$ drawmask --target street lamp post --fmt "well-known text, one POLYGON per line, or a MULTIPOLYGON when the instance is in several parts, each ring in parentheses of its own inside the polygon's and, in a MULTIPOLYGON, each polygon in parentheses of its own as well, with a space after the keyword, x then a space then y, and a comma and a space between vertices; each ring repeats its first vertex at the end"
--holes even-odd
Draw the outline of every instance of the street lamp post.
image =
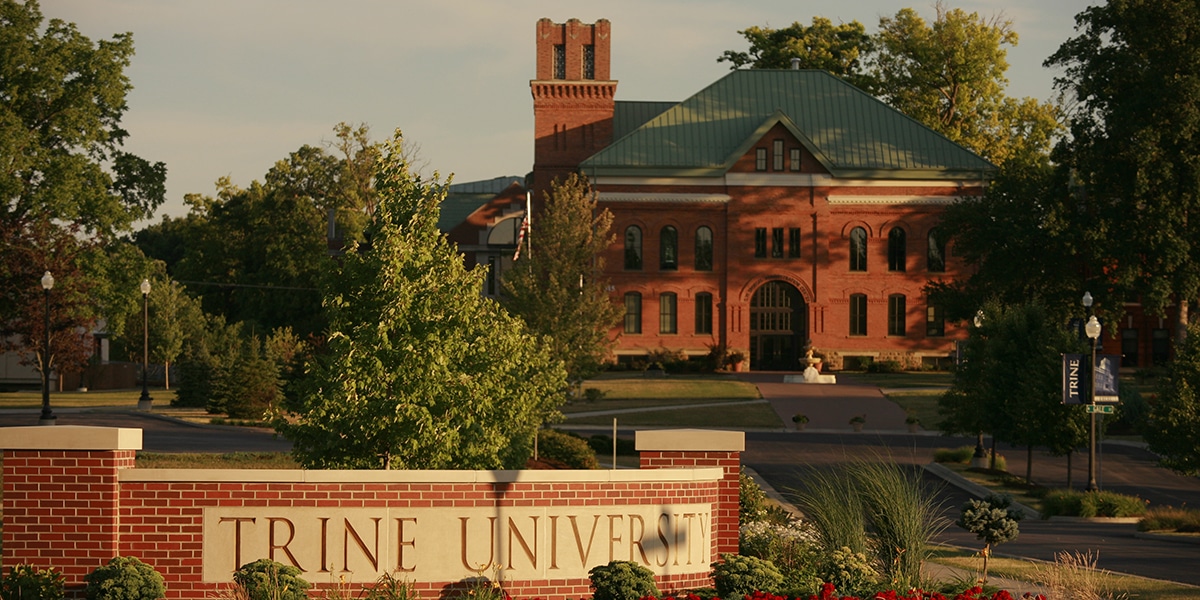
POLYGON ((143 332, 144 336, 143 351, 142 390, 138 404, 138 410, 150 411, 152 404, 152 399, 148 391, 147 378, 148 380, 148 297, 151 287, 150 282, 145 278, 140 285, 140 290, 143 296, 143 332))
POLYGON ((49 389, 49 377, 51 356, 50 347, 50 317, 49 296, 54 284, 54 279, 50 271, 46 271, 41 279, 41 283, 44 293, 44 344, 42 350, 42 410, 39 421, 39 425, 55 425, 57 417, 53 414, 50 406, 49 389))
MULTIPOLYGON (((971 464, 972 468, 986 468, 988 465, 987 455, 983 443, 983 434, 982 429, 977 431, 977 442, 971 464)), ((978 310, 973 319, 973 323, 976 329, 980 330, 984 324, 985 318, 983 310, 978 310)))
POLYGON ((1089 398, 1090 422, 1088 473, 1087 491, 1098 491, 1096 454, 1097 422, 1095 398, 1097 341, 1100 337, 1102 326, 1092 312, 1093 299, 1090 293, 1085 292, 1083 302, 1089 317, 1084 327, 1085 333, 1091 341, 1091 349, 1089 398))

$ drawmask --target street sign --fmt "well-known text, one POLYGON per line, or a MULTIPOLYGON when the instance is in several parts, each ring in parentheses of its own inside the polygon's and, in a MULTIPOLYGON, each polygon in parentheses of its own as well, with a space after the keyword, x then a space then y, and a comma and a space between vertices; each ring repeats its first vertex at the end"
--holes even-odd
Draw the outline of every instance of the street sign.
POLYGON ((1102 404, 1092 405, 1086 405, 1086 413, 1114 414, 1114 406, 1110 404, 1100 405, 1102 404))

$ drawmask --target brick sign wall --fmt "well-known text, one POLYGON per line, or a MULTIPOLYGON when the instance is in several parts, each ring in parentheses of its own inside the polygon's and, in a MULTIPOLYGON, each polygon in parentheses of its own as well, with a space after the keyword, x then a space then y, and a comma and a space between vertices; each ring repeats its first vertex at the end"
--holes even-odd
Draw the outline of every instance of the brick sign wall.
POLYGON ((501 578, 513 597, 558 599, 589 597, 587 570, 611 560, 633 560, 653 570, 663 591, 710 585, 709 566, 719 552, 736 552, 739 454, 744 444, 741 432, 656 431, 638 433, 642 469, 595 471, 393 471, 153 470, 133 468, 134 452, 141 447, 140 430, 78 427, 33 427, 0 429, 0 444, 4 449, 4 568, 20 563, 62 569, 72 590, 78 592, 83 576, 115 555, 135 556, 155 567, 167 579, 167 598, 207 598, 227 587, 236 566, 262 557, 301 567, 307 580, 319 586, 367 583, 388 572, 412 582, 429 599, 476 577, 501 578))

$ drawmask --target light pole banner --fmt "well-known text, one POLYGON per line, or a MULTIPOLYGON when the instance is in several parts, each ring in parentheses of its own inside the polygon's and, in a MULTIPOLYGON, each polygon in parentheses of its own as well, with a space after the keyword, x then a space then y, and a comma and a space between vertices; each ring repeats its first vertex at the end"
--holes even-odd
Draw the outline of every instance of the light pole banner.
POLYGON ((1114 404, 1119 402, 1118 379, 1120 360, 1120 355, 1097 355, 1096 361, 1094 402, 1098 404, 1114 404))
POLYGON ((1081 354, 1062 354, 1062 376, 1063 380, 1062 389, 1062 404, 1081 404, 1085 402, 1087 386, 1086 375, 1086 363, 1085 356, 1081 354))

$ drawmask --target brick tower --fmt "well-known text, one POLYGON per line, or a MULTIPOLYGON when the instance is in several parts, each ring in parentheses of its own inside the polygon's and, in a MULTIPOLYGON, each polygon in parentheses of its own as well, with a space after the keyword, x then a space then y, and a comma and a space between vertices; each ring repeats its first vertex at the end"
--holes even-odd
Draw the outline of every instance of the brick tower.
POLYGON ((555 177, 564 177, 574 171, 582 161, 611 143, 616 81, 610 79, 611 24, 602 18, 593 24, 585 24, 574 18, 560 24, 543 17, 536 25, 536 78, 530 82, 534 104, 535 126, 535 147, 533 187, 537 201, 555 177))

